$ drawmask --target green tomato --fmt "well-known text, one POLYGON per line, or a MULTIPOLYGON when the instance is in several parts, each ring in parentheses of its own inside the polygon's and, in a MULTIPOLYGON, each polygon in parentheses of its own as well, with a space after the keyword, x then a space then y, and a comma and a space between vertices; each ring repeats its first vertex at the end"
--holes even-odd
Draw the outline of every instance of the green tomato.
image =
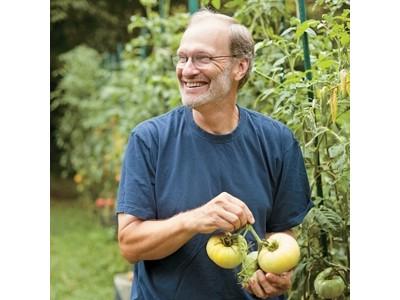
POLYGON ((258 255, 258 251, 253 251, 249 253, 248 253, 245 258, 243 262, 243 268, 245 268, 252 272, 253 274, 258 268, 258 261, 257 263, 258 255))
POLYGON ((338 275, 332 275, 334 270, 330 267, 324 270, 318 274, 314 282, 314 287, 317 295, 323 299, 333 299, 338 297, 343 294, 346 286, 342 278, 338 275))
POLYGON ((249 279, 251 278, 254 273, 258 268, 258 251, 253 251, 249 253, 248 253, 244 259, 242 263, 241 269, 239 273, 237 274, 239 279, 239 282, 243 285, 241 286, 246 287, 248 284, 249 279))
POLYGON ((222 268, 228 269, 232 269, 240 265, 244 259, 246 255, 247 249, 247 243, 244 237, 240 235, 222 234, 218 234, 211 237, 208 241, 206 246, 206 250, 209 258, 216 264, 222 268))

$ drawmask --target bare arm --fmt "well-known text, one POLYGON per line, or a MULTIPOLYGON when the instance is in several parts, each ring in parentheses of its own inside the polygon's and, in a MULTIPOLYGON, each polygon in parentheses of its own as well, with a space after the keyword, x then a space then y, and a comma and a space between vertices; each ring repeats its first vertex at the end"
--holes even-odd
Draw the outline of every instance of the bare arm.
POLYGON ((123 256, 131 263, 141 260, 151 260, 163 258, 173 253, 198 233, 211 233, 218 229, 226 231, 233 231, 238 229, 248 223, 254 223, 254 219, 252 214, 246 205, 240 200, 227 193, 222 193, 204 205, 198 208, 178 214, 168 219, 162 220, 143 220, 131 215, 123 214, 118 214, 118 237, 120 249, 123 256))
POLYGON ((187 219, 183 214, 179 214, 171 218, 164 220, 149 220, 145 221, 129 214, 118 214, 118 237, 121 253, 129 262, 133 263, 140 260, 149 259, 159 259, 169 255, 176 251, 184 244, 193 237, 195 233, 190 231, 186 224, 187 219))

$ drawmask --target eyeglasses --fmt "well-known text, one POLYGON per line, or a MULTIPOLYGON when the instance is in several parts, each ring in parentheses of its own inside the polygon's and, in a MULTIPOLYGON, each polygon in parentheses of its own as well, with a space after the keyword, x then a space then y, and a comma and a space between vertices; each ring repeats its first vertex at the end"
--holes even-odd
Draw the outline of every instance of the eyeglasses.
MULTIPOLYGON (((236 57, 236 55, 216 56, 195 55, 197 56, 191 56, 191 59, 194 66, 198 68, 202 68, 206 67, 215 59, 219 58, 236 57)), ((176 55, 171 57, 173 65, 178 68, 184 68, 185 64, 189 61, 189 57, 186 56, 176 55)))

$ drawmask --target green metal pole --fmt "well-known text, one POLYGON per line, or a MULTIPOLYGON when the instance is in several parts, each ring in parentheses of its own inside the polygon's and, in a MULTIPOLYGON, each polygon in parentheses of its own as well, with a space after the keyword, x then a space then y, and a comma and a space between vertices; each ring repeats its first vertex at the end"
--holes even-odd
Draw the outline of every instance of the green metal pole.
POLYGON ((198 0, 188 0, 188 7, 190 14, 192 14, 196 12, 199 8, 199 5, 198 0))
MULTIPOLYGON (((310 55, 309 47, 308 36, 306 32, 305 31, 302 37, 303 43, 304 61, 304 65, 306 73, 307 78, 308 80, 312 80, 311 66, 310 55)), ((299 0, 298 3, 299 12, 299 16, 301 23, 305 22, 307 18, 306 13, 305 4, 304 0, 299 0)), ((312 98, 308 100, 312 101, 312 98)))
MULTIPOLYGON (((320 171, 321 166, 319 149, 318 147, 319 141, 318 137, 314 139, 314 145, 316 149, 314 153, 314 158, 316 166, 316 172, 314 173, 314 177, 316 181, 317 195, 321 200, 321 205, 323 205, 323 190, 322 177, 320 171)), ((307 32, 304 32, 302 38, 303 44, 304 62, 304 66, 306 74, 306 78, 310 81, 312 80, 311 63, 310 57, 309 44, 307 32)), ((300 20, 302 23, 305 22, 307 18, 306 13, 305 0, 298 0, 298 11, 300 20)), ((322 232, 320 239, 321 242, 323 255, 326 257, 328 256, 328 247, 327 236, 325 232, 322 232)), ((313 87, 310 85, 308 88, 308 100, 312 103, 314 96, 313 87)))

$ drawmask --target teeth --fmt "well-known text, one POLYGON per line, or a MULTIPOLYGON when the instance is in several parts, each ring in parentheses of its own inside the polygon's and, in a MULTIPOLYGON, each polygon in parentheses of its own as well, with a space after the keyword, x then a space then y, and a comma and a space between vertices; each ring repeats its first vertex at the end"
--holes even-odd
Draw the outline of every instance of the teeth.
POLYGON ((186 85, 191 88, 195 87, 199 87, 203 85, 203 83, 195 82, 187 82, 186 85))

